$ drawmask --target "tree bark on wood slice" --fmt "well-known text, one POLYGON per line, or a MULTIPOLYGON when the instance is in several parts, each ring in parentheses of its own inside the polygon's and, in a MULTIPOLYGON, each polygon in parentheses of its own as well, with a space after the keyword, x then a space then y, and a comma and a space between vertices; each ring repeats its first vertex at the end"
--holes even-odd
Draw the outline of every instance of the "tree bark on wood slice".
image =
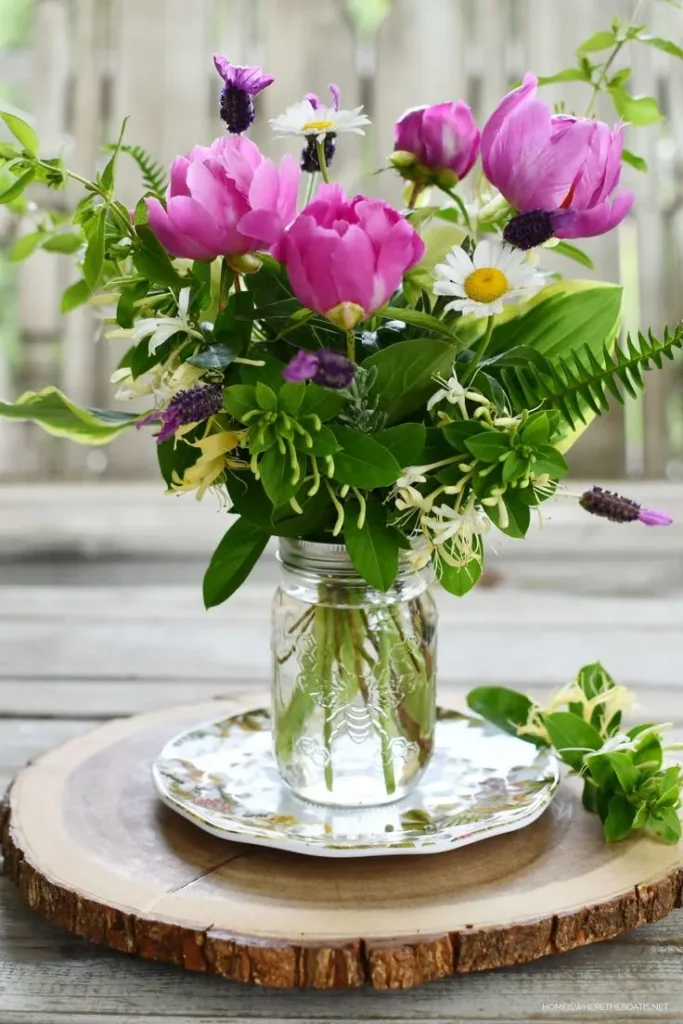
POLYGON ((57 926, 114 949, 243 982, 280 987, 349 988, 368 982, 380 989, 406 988, 456 974, 522 963, 615 936, 632 927, 656 921, 680 905, 683 880, 680 850, 641 836, 610 847, 604 843, 599 821, 582 810, 573 782, 565 781, 550 809, 530 827, 453 851, 432 856, 326 860, 229 842, 207 835, 160 804, 152 787, 150 765, 163 744, 177 732, 199 722, 247 709, 243 699, 175 708, 112 722, 46 753, 18 774, 0 812, 0 830, 6 870, 28 904, 57 926))

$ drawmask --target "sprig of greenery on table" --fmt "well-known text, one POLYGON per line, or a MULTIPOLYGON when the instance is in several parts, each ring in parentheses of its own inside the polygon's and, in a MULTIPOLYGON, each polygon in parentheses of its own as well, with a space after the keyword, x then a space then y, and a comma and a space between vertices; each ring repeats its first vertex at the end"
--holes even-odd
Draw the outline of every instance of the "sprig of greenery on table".
POLYGON ((500 728, 538 746, 551 747, 562 761, 583 780, 583 805, 586 810, 597 813, 604 827, 605 841, 615 843, 642 829, 668 843, 677 843, 681 837, 679 813, 683 783, 680 764, 664 766, 663 725, 641 724, 624 731, 621 727, 622 711, 633 704, 628 689, 617 685, 600 663, 583 666, 572 684, 559 692, 545 708, 525 695, 504 687, 479 687, 469 692, 467 701, 470 708, 500 728))

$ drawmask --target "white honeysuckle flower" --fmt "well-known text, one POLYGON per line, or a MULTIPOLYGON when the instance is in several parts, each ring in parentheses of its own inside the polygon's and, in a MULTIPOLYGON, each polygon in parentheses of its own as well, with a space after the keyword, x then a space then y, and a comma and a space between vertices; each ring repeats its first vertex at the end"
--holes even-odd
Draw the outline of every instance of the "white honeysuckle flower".
POLYGON ((202 377, 204 370, 187 363, 177 364, 177 354, 174 353, 167 362, 154 367, 147 373, 134 378, 129 367, 121 367, 114 372, 110 379, 112 383, 121 385, 115 394, 116 400, 124 400, 153 395, 157 407, 162 407, 179 391, 193 386, 202 377))
POLYGON ((336 135, 348 132, 365 135, 364 128, 371 123, 368 117, 362 113, 362 106, 349 110, 343 110, 314 103, 307 98, 287 108, 284 113, 268 121, 278 136, 314 136, 318 142, 323 142, 326 136, 330 134, 336 135))
POLYGON ((431 543, 437 548, 440 556, 450 564, 461 564, 443 550, 443 546, 450 542, 465 562, 475 555, 476 539, 487 533, 492 525, 487 515, 475 505, 472 497, 463 510, 452 508, 448 505, 440 505, 433 509, 431 515, 423 516, 422 527, 429 535, 431 543))
POLYGON ((472 314, 479 318, 502 313, 504 303, 530 298, 544 283, 544 279, 524 252, 497 239, 490 238, 480 241, 471 258, 462 248, 455 246, 446 257, 446 263, 435 266, 436 281, 432 289, 435 295, 454 296, 453 300, 446 305, 445 310, 460 311, 464 316, 472 314))
POLYGON ((469 399, 482 405, 490 405, 489 401, 480 393, 469 389, 460 383, 455 368, 448 379, 438 374, 433 376, 433 380, 442 386, 428 399, 427 408, 428 412, 440 402, 444 400, 459 407, 463 419, 469 419, 465 400, 469 399))
POLYGON ((202 340, 203 335, 188 322, 188 311, 191 291, 189 287, 181 290, 179 294, 177 316, 172 317, 166 316, 142 318, 136 321, 131 329, 115 329, 106 333, 106 338, 129 338, 133 344, 137 344, 149 337, 148 347, 149 354, 154 355, 157 349, 166 341, 175 334, 180 333, 202 340))

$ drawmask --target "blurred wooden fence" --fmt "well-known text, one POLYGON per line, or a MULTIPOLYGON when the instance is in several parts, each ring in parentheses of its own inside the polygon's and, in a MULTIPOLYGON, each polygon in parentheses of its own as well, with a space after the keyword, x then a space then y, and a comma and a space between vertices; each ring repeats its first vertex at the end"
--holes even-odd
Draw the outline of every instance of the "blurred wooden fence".
MULTIPOLYGON (((260 118, 252 135, 275 155, 287 145, 270 137, 266 120, 309 91, 324 92, 331 80, 340 83, 344 107, 364 103, 375 124, 367 138, 344 137, 335 160, 335 173, 349 188, 362 188, 400 202, 399 184, 389 172, 370 178, 369 169, 381 167, 391 149, 394 120, 409 106, 463 96, 471 102, 481 123, 513 81, 527 69, 546 75, 570 64, 575 46, 616 14, 627 18, 631 11, 625 0, 394 0, 375 36, 359 35, 344 0, 163 0, 36 0, 32 50, 0 54, 0 78, 24 95, 47 152, 66 146, 71 166, 90 175, 100 159, 99 146, 116 136, 122 116, 132 113, 127 140, 140 143, 165 162, 200 140, 206 142, 223 131, 217 113, 218 82, 210 58, 216 48, 238 63, 261 63, 278 81, 260 97, 260 118)), ((631 171, 639 197, 635 213, 623 229, 588 245, 602 279, 625 278, 632 315, 656 329, 683 316, 683 221, 680 214, 683 159, 683 62, 641 45, 635 58, 634 91, 657 95, 669 119, 660 126, 632 131, 629 146, 648 160, 654 172, 646 178, 631 171)), ((19 368, 11 374, 0 353, 0 393, 39 387, 56 380, 78 401, 94 405, 112 402, 108 377, 120 353, 95 340, 96 326, 90 311, 78 311, 65 320, 59 317, 59 293, 67 280, 69 259, 40 253, 18 271, 21 352, 19 368)), ((625 419, 620 409, 603 418, 576 447, 575 472, 588 477, 617 477, 629 470, 660 477, 671 463, 670 423, 681 421, 678 378, 675 370, 651 379, 646 400, 625 419)), ((80 478, 101 474, 125 478, 148 474, 154 465, 153 446, 138 436, 124 437, 106 451, 90 451, 53 442, 34 428, 0 423, 0 475, 80 478)), ((659 0, 650 0, 647 17, 658 33, 683 42, 683 12, 659 0)), ((136 169, 121 162, 121 197, 131 200, 137 187, 136 169)), ((561 87, 569 106, 584 107, 585 97, 574 84, 561 87)), ((546 91, 550 102, 558 98, 557 90, 546 91)))

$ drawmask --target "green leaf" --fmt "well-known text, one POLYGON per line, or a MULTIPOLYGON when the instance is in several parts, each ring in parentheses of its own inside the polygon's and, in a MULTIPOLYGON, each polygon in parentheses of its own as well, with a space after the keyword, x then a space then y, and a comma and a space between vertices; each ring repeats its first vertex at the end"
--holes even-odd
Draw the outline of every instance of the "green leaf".
POLYGON ((660 50, 679 59, 683 59, 683 49, 672 41, 664 38, 640 34, 637 38, 637 41, 643 43, 660 50))
POLYGON ((510 452, 510 438, 507 434, 494 430, 484 430, 465 441, 466 448, 479 459, 486 462, 497 462, 503 456, 510 452))
POLYGON ((396 531, 387 525, 387 508, 373 495, 367 495, 365 522, 362 527, 357 526, 361 506, 347 504, 345 509, 344 530, 344 540, 355 569, 372 586, 381 591, 387 591, 394 581, 398 571, 399 545, 396 531))
MULTIPOLYGON (((467 704, 476 713, 506 732, 516 736, 519 728, 526 724, 534 703, 528 696, 505 687, 495 686, 483 686, 471 690, 467 695, 467 704)), ((540 746, 546 745, 540 737, 522 735, 521 738, 540 746)))
POLYGON ((455 342, 455 337, 452 328, 430 314, 407 307, 386 307, 382 310, 378 311, 377 316, 390 320, 396 320, 414 326, 430 330, 448 339, 452 347, 455 342))
POLYGON ((100 176, 100 184, 110 195, 113 191, 117 159, 121 148, 124 134, 129 117, 125 117, 122 122, 118 139, 112 150, 112 156, 104 168, 100 176))
POLYGON ((512 450, 506 458, 503 464, 503 472, 502 477, 503 483, 510 483, 515 481, 525 475, 529 467, 529 461, 512 450))
POLYGON ((0 417, 36 422, 48 433, 58 437, 65 437, 82 444, 99 445, 108 443, 124 430, 136 423, 145 414, 133 414, 78 406, 55 387, 48 387, 39 392, 26 392, 14 404, 0 402, 0 417))
POLYGON ((594 269, 594 265, 593 261, 587 253, 578 247, 565 241, 560 241, 547 251, 563 256, 572 260, 589 269, 594 269))
POLYGON ((610 86, 608 91, 612 97, 616 111, 622 119, 636 126, 647 126, 661 121, 664 116, 659 107, 657 100, 651 96, 632 96, 624 86, 610 86))
POLYGON ((592 726, 577 716, 569 712, 556 712, 543 715, 543 721, 551 741, 561 758, 576 771, 581 767, 584 755, 587 751, 600 749, 603 742, 599 732, 592 726))
POLYGON ((269 538, 269 533, 254 526, 254 524, 240 518, 228 530, 215 551, 205 574, 203 584, 204 603, 207 609, 220 604, 229 598, 248 577, 266 546, 269 538))
POLYGON ((60 233, 48 237, 43 243, 42 247, 45 251, 66 254, 72 254, 80 249, 84 243, 84 239, 80 234, 70 233, 60 233))
POLYGON ((626 149, 622 150, 622 158, 623 162, 628 164, 640 172, 645 173, 648 171, 648 164, 643 158, 626 149))
POLYGON ((278 407, 278 399, 276 393, 267 385, 258 380, 255 386, 255 396, 258 407, 267 412, 275 412, 278 407))
POLYGON ((310 430, 311 445, 307 445, 304 437, 296 431, 293 437, 293 442, 296 448, 303 453, 318 457, 333 455, 339 451, 339 445, 332 431, 329 427, 322 425, 319 431, 310 430))
POLYGON ((423 424, 417 423, 403 423, 382 430, 373 435, 374 439, 389 451, 394 457, 402 468, 418 464, 424 449, 426 438, 426 430, 423 424))
POLYGON ((264 364, 259 366, 243 365, 241 369, 241 378, 244 383, 254 386, 260 382, 266 384, 277 394, 285 383, 282 373, 285 364, 267 353, 259 354, 259 359, 264 364))
POLYGON ((639 773, 637 768, 633 763, 631 756, 624 752, 614 751, 606 755, 616 775, 623 790, 627 793, 632 792, 637 785, 639 777, 639 773))
POLYGON ((224 389, 223 394, 223 406, 230 415, 235 419, 242 422, 245 415, 257 408, 256 393, 255 389, 252 385, 237 384, 224 389))
MULTIPOLYGON (((468 443, 471 439, 486 432, 488 428, 483 427, 478 420, 457 421, 442 428, 439 432, 446 440, 449 446, 462 453, 469 452, 468 443)), ((439 461, 443 458, 447 458, 452 453, 448 452, 440 453, 435 453, 435 458, 427 457, 426 462, 439 461)), ((427 437, 433 436, 431 430, 427 437)))
POLYGON ((106 220, 107 212, 105 206, 101 206, 97 211, 94 218, 86 225, 87 241, 87 248, 83 263, 83 275, 91 292, 95 289, 102 275, 104 257, 106 220))
POLYGON ((184 361, 197 367, 211 369, 223 369, 232 363, 239 353, 222 344, 217 344, 208 346, 192 356, 189 357, 184 361))
POLYGON ((346 397, 338 392, 323 388, 313 383, 306 384, 304 397, 299 411, 301 416, 308 415, 317 415, 321 421, 330 420, 340 412, 347 402, 346 397))
POLYGON ((604 823, 605 839, 608 843, 620 841, 626 838, 631 832, 636 814, 636 810, 623 794, 617 793, 610 799, 608 815, 604 823))
MULTIPOLYGON (((506 352, 517 346, 529 347, 552 361, 587 346, 596 354, 601 353, 604 344, 616 336, 621 308, 622 288, 617 285, 583 282, 573 291, 550 290, 525 313, 496 326, 492 334, 489 355, 506 352)), ((562 282, 563 288, 575 282, 562 282)))
POLYGON ((66 314, 85 303, 90 298, 91 290, 85 280, 78 280, 67 288, 62 295, 60 308, 62 314, 66 314))
POLYGON ((482 575, 483 569, 483 564, 480 557, 475 557, 463 566, 451 566, 442 559, 439 561, 438 580, 441 586, 448 592, 458 597, 462 597, 474 587, 482 575))
POLYGON ((569 465, 560 452, 550 445, 541 445, 535 450, 536 460, 533 464, 533 469, 536 474, 548 474, 554 479, 560 479, 569 472, 569 465))
POLYGON ((339 483, 366 489, 388 486, 395 482, 401 474, 401 468, 398 462, 390 452, 370 436, 348 427, 335 425, 332 431, 341 449, 334 457, 334 479, 339 483))
POLYGON ((195 464, 200 455, 198 448, 192 446, 183 439, 177 442, 174 437, 166 441, 156 445, 157 458, 161 474, 168 488, 173 482, 174 470, 181 479, 185 471, 195 464))
POLYGON ((658 806, 670 806, 677 805, 680 797, 681 789, 681 769, 680 765, 674 765, 665 770, 658 779, 659 787, 659 794, 656 802, 658 806))
POLYGON ((530 415, 519 432, 519 437, 523 444, 528 445, 535 448, 540 445, 547 444, 550 434, 550 420, 547 412, 537 412, 530 415))
POLYGON ((310 487, 310 482, 306 482, 294 496, 302 509, 302 514, 295 514, 289 504, 271 511, 272 519, 270 530, 273 535, 279 537, 301 537, 305 538, 323 531, 325 527, 330 521, 334 522, 332 501, 326 488, 321 488, 314 496, 309 497, 307 493, 310 487))
POLYGON ((597 52, 610 49, 615 45, 615 36, 614 32, 606 30, 601 30, 595 32, 578 47, 577 53, 597 52))
POLYGON ((501 527, 501 517, 497 506, 485 506, 486 513, 493 523, 506 535, 514 538, 521 539, 525 537, 530 525, 531 517, 531 510, 529 504, 522 499, 517 491, 509 490, 504 493, 503 498, 508 517, 508 523, 506 527, 501 527))
POLYGON ((303 480, 305 459, 298 455, 298 472, 292 467, 289 456, 283 456, 275 444, 265 452, 259 463, 259 469, 262 485, 274 508, 286 504, 296 493, 303 480))
POLYGON ((421 408, 439 386, 434 380, 436 374, 448 374, 452 368, 455 352, 453 346, 437 339, 415 339, 396 343, 370 356, 362 363, 365 369, 376 368, 377 375, 370 398, 377 398, 379 410, 386 413, 388 424, 404 418, 421 408))
POLYGON ((20 262, 30 257, 46 236, 43 231, 38 231, 22 235, 15 240, 10 250, 10 262, 20 262))
POLYGON ((253 296, 248 292, 238 292, 231 295, 225 308, 216 318, 213 329, 213 335, 216 343, 223 344, 238 355, 244 355, 251 339, 253 323, 249 318, 253 305, 253 296))
POLYGON ((145 224, 136 223, 136 231, 141 244, 134 249, 132 253, 133 264, 140 274, 152 283, 174 288, 182 288, 187 282, 176 271, 167 252, 162 247, 149 227, 145 224))
POLYGON ((576 81, 589 81, 590 77, 583 68, 567 68, 553 75, 539 77, 538 82, 539 86, 576 81))
POLYGON ((277 396, 278 402, 278 407, 285 412, 294 416, 298 413, 304 400, 304 396, 306 391, 306 385, 302 383, 285 382, 280 389, 277 396))
POLYGON ((17 116, 7 112, 0 112, 0 116, 7 126, 10 131, 19 142, 25 151, 27 153, 34 157, 38 155, 39 147, 39 140, 37 134, 31 126, 17 116))
POLYGON ((681 835, 681 825, 677 811, 672 808, 664 808, 650 814, 647 820, 646 826, 649 831, 656 835, 663 841, 667 843, 674 844, 680 841, 681 835))
POLYGON ((0 195, 0 204, 8 204, 18 198, 35 178, 36 173, 34 168, 30 168, 6 188, 0 195))

